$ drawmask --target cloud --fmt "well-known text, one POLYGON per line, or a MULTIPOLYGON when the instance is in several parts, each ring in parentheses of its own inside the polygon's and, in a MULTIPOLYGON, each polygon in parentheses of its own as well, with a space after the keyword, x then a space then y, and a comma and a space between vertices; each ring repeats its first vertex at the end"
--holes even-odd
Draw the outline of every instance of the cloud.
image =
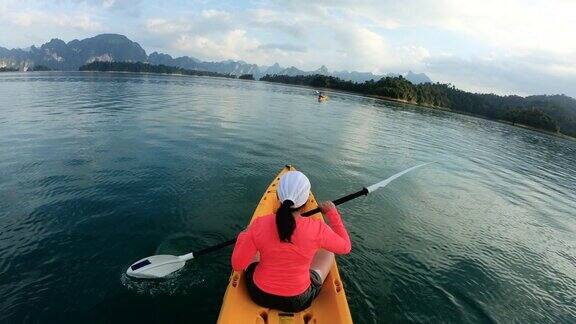
POLYGON ((285 66, 296 63, 303 63, 303 57, 308 55, 305 47, 300 46, 287 43, 269 43, 263 44, 255 38, 250 36, 245 29, 234 29, 224 33, 212 34, 208 35, 204 34, 186 33, 179 36, 176 42, 169 45, 173 52, 179 53, 179 55, 189 55, 206 60, 216 61, 230 59, 247 61, 251 63, 261 64, 271 64, 271 62, 279 62, 285 66))
POLYGON ((512 0, 490 0, 476 1, 442 0, 433 1, 421 0, 409 0, 400 4, 390 0, 378 1, 358 0, 353 5, 346 1, 321 1, 293 0, 286 10, 291 10, 295 13, 304 15, 310 11, 318 11, 318 7, 322 6, 325 12, 332 12, 331 16, 340 15, 359 23, 392 29, 403 28, 436 28, 464 35, 503 49, 514 50, 539 49, 545 48, 562 53, 576 50, 576 44, 573 40, 573 33, 576 28, 576 20, 574 16, 576 9, 576 1, 558 0, 534 1, 512 0))
POLYGON ((259 42, 246 36, 246 31, 238 29, 229 32, 216 39, 203 36, 192 36, 184 35, 180 36, 173 46, 182 53, 189 53, 195 56, 220 60, 231 59, 240 60, 250 56, 260 46, 259 42))
POLYGON ((62 14, 64 13, 56 14, 48 13, 37 11, 30 11, 26 12, 19 12, 10 15, 11 23, 20 27, 43 26, 79 29, 80 30, 97 32, 102 30, 102 26, 100 22, 94 20, 88 15, 84 13, 62 14))
POLYGON ((431 74, 437 80, 453 83, 466 89, 503 93, 515 92, 528 94, 542 92, 576 94, 576 44, 573 40, 573 33, 576 28, 576 2, 563 0, 534 1, 508 0, 465 1, 453 0, 426 1, 422 0, 409 0, 400 4, 394 1, 355 1, 353 5, 343 0, 328 1, 324 0, 315 1, 293 0, 285 9, 285 16, 301 15, 307 16, 309 12, 323 12, 328 14, 334 26, 345 26, 336 32, 335 39, 339 41, 338 51, 340 58, 332 61, 357 69, 376 71, 411 69, 431 74), (399 44, 386 37, 379 30, 391 31, 402 37, 399 44), (433 44, 436 49, 431 50, 420 44, 419 40, 433 44))
POLYGON ((149 19, 145 22, 145 27, 148 32, 156 34, 164 35, 168 35, 182 33, 190 31, 190 29, 193 27, 188 23, 169 21, 165 19, 161 18, 155 18, 149 19))
POLYGON ((264 9, 253 9, 255 10, 250 10, 242 17, 247 20, 246 25, 251 28, 256 28, 264 30, 272 30, 281 34, 287 34, 300 40, 307 35, 307 27, 313 24, 310 20, 303 16, 286 15, 279 11, 264 9))
POLYGON ((429 58, 425 62, 428 72, 434 80, 452 83, 458 87, 478 92, 485 92, 501 94, 515 94, 526 95, 546 93, 562 93, 572 96, 576 96, 576 69, 572 66, 567 65, 564 58, 549 57, 544 60, 539 56, 522 57, 514 56, 478 57, 467 59, 451 56, 438 56, 429 58), (559 68, 562 73, 558 73, 559 68))
POLYGON ((258 49, 265 50, 277 50, 289 52, 305 52, 308 50, 303 46, 291 44, 283 44, 267 43, 269 44, 264 44, 259 46, 258 49))
POLYGON ((169 19, 156 17, 147 19, 144 23, 144 27, 147 32, 147 39, 162 51, 175 55, 190 55, 209 60, 230 59, 239 59, 245 54, 248 45, 256 48, 260 45, 259 41, 255 46, 255 41, 246 36, 246 30, 234 20, 235 16, 227 11, 217 10, 204 10, 197 12, 178 15, 169 19))
POLYGON ((140 16, 142 12, 142 4, 143 0, 76 0, 77 3, 82 4, 86 4, 96 10, 101 8, 108 11, 124 13, 130 16, 140 16))
POLYGON ((500 1, 490 0, 469 4, 464 6, 452 1, 452 14, 450 19, 434 22, 438 26, 468 35, 479 40, 509 51, 522 52, 533 50, 547 49, 551 52, 562 53, 576 50, 576 43, 572 41, 573 37, 573 32, 576 28, 576 19, 573 18, 576 11, 576 2, 549 0, 538 3, 513 0, 500 1))
POLYGON ((224 20, 229 19, 231 15, 228 12, 220 10, 208 9, 210 10, 204 10, 201 12, 201 16, 206 19, 213 19, 224 20))
MULTIPOLYGON (((249 15, 244 12, 236 12, 208 9, 193 13, 187 12, 171 19, 159 18, 148 18, 144 25, 149 35, 155 35, 165 39, 171 39, 177 41, 164 42, 165 51, 177 55, 190 55, 209 60, 240 59, 260 64, 271 64, 276 61, 291 65, 306 61, 301 58, 307 51, 307 47, 302 43, 303 33, 300 27, 293 21, 273 11, 248 9, 249 15), (273 30, 276 35, 275 39, 286 40, 281 34, 299 38, 292 41, 266 42, 260 41, 257 35, 263 30, 269 31, 273 30)), ((154 44, 162 44, 161 41, 154 44)))
POLYGON ((339 29, 335 35, 335 39, 339 42, 338 50, 342 60, 346 60, 349 69, 358 69, 375 71, 375 69, 386 62, 385 57, 390 51, 383 37, 376 33, 366 28, 361 27, 351 28, 343 27, 339 29))
POLYGON ((383 73, 402 70, 415 69, 421 66, 424 59, 430 56, 429 51, 425 48, 421 46, 402 46, 398 47, 389 45, 385 38, 379 34, 367 28, 343 26, 336 31, 335 38, 339 44, 337 51, 340 53, 341 60, 346 62, 344 68, 349 69, 365 71, 369 71, 375 73, 383 73))
POLYGON ((172 17, 170 19, 162 18, 150 18, 146 20, 144 25, 146 30, 151 33, 168 36, 177 37, 185 33, 192 33, 195 35, 204 35, 226 33, 235 29, 241 28, 241 24, 235 23, 232 19, 232 15, 226 11, 205 10, 197 14, 193 14, 188 16, 172 17))

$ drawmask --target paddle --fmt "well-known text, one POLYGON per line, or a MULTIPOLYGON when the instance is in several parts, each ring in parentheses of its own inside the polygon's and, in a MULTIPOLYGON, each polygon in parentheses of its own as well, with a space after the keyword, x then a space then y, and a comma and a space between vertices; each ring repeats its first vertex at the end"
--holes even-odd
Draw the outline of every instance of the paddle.
MULTIPOLYGON (((228 241, 180 256, 168 255, 157 255, 144 258, 134 263, 127 269, 126 274, 131 277, 152 279, 164 277, 182 268, 187 261, 205 254, 218 250, 227 246, 232 245, 236 242, 236 238, 228 241)), ((407 173, 416 169, 435 162, 429 162, 412 167, 396 174, 382 181, 362 189, 356 192, 332 201, 335 205, 339 205, 356 198, 371 193, 376 190, 384 187, 394 180, 407 173)), ((320 207, 303 213, 302 216, 310 216, 320 212, 320 207)))

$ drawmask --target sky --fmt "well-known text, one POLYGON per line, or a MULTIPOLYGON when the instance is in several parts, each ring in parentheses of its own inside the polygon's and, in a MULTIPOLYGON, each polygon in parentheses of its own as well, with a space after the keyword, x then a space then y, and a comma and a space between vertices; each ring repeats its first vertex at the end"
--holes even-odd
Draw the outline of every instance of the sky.
POLYGON ((468 91, 503 94, 566 94, 576 98, 576 0, 432 0, 378 1, 356 0, 229 1, 68 0, 34 1, 0 0, 0 46, 11 48, 24 48, 34 45, 38 46, 54 38, 70 41, 94 36, 101 33, 120 33, 137 42, 149 53, 157 51, 177 56, 186 55, 209 61, 232 59, 260 65, 271 65, 276 62, 285 67, 294 66, 306 70, 314 70, 325 64, 330 71, 351 70, 383 74, 389 72, 404 73, 409 70, 426 73, 434 81, 449 83, 468 91))

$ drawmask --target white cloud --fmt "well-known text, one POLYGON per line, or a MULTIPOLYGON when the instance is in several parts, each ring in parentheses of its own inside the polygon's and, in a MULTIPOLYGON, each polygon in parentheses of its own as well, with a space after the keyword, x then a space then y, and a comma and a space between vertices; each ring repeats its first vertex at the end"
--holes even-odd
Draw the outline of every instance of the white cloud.
POLYGON ((201 16, 206 19, 227 19, 231 16, 230 15, 228 12, 219 10, 210 9, 208 10, 204 10, 201 12, 201 16))
POLYGON ((91 6, 91 9, 96 10, 101 8, 108 11, 112 11, 123 12, 131 16, 138 16, 141 14, 142 4, 143 0, 76 0, 76 2, 82 5, 85 4, 91 6))
MULTIPOLYGON (((337 11, 356 22, 369 22, 377 26, 392 28, 407 27, 434 27, 465 35, 504 49, 546 49, 557 52, 568 52, 576 49, 576 42, 572 41, 574 30, 576 30, 576 1, 560 0, 533 1, 515 0, 485 0, 481 1, 461 0, 411 0, 400 3, 393 1, 360 1, 352 3, 345 1, 320 1, 327 11, 337 11)), ((300 13, 315 9, 319 2, 302 1, 291 1, 292 5, 288 7, 300 13)))
POLYGON ((92 19, 88 14, 82 13, 65 14, 63 13, 57 14, 38 11, 28 11, 26 12, 21 12, 10 14, 9 18, 14 25, 21 27, 57 26, 58 27, 79 29, 86 31, 102 31, 102 25, 98 22, 92 19))
POLYGON ((258 28, 262 30, 273 31, 280 34, 287 34, 295 38, 302 40, 306 39, 306 37, 310 32, 310 26, 314 25, 314 21, 309 19, 305 16, 286 15, 282 12, 266 9, 253 9, 242 15, 242 19, 246 19, 246 26, 253 28, 258 28))
POLYGON ((144 25, 149 34, 159 36, 163 39, 171 39, 175 41, 165 43, 164 51, 174 55, 189 55, 208 60, 239 59, 259 64, 271 64, 277 61, 285 65, 299 64, 305 62, 303 58, 308 49, 302 42, 303 30, 292 20, 273 11, 261 10, 249 10, 250 16, 243 12, 232 12, 220 10, 203 10, 195 13, 189 13, 169 19, 161 18, 148 18, 144 25), (274 38, 282 41, 262 42, 256 35, 260 30, 273 31, 281 37, 274 38), (281 36, 282 34, 300 38, 287 41, 281 36))
POLYGON ((359 69, 375 71, 377 67, 385 62, 386 55, 389 53, 389 49, 383 37, 376 33, 368 29, 362 27, 350 28, 343 27, 338 29, 335 35, 335 39, 339 42, 338 53, 339 51, 342 60, 347 61, 348 69, 359 69))
POLYGON ((421 46, 404 46, 398 47, 390 46, 381 35, 367 28, 356 26, 352 28, 349 26, 344 26, 336 30, 335 38, 339 44, 337 51, 340 53, 340 67, 352 70, 369 71, 375 73, 385 73, 393 70, 396 71, 420 68, 424 59, 428 58, 430 54, 428 50, 421 46))
POLYGON ((506 57, 477 57, 470 59, 464 59, 453 56, 437 56, 425 60, 427 71, 434 80, 451 83, 460 88, 480 92, 491 92, 499 94, 516 94, 525 95, 546 93, 551 94, 564 93, 572 96, 576 95, 576 70, 572 68, 565 72, 563 63, 548 57, 544 62, 539 56, 525 57, 510 56, 506 57), (562 67, 562 74, 558 75, 557 66, 562 67))
POLYGON ((238 60, 244 59, 257 50, 260 45, 259 42, 246 36, 246 31, 238 29, 229 32, 216 39, 210 38, 203 36, 192 36, 184 35, 180 36, 173 46, 176 49, 181 52, 189 53, 195 56, 217 60, 233 59, 238 60))
POLYGON ((481 91, 537 93, 542 89, 549 93, 565 92, 572 95, 576 94, 576 45, 573 34, 576 29, 576 1, 560 0, 532 1, 510 0, 485 0, 481 1, 443 0, 432 1, 420 0, 408 0, 404 2, 359 0, 352 4, 347 1, 316 1, 295 0, 286 8, 292 11, 285 15, 306 15, 320 6, 333 18, 328 22, 336 26, 344 26, 337 31, 344 34, 336 37, 345 40, 337 51, 344 54, 340 60, 334 60, 341 65, 346 60, 361 59, 350 66, 372 71, 380 71, 400 69, 411 69, 429 73, 437 80, 454 83, 464 88, 481 91), (396 46, 377 32, 377 28, 392 31, 402 36, 405 32, 417 39, 401 39, 406 45, 396 46), (433 52, 418 44, 417 37, 433 31, 438 42, 433 52), (476 49, 468 49, 469 44, 473 44, 480 52, 469 57, 476 49), (359 37, 370 40, 368 44, 354 40, 359 37), (348 33, 357 35, 352 37, 346 36, 345 28, 351 29, 348 33), (460 52, 466 52, 468 57, 458 57, 460 52), (455 53, 454 57, 446 57, 444 53, 455 53), (362 30, 373 30, 376 36, 362 30), (344 48, 347 43, 351 48, 344 48))
POLYGON ((204 10, 198 14, 194 14, 187 16, 180 16, 167 18, 149 18, 145 21, 144 26, 147 31, 151 33, 163 35, 176 38, 180 36, 184 33, 192 33, 195 35, 206 35, 213 34, 217 35, 228 32, 235 29, 241 28, 241 24, 232 21, 232 15, 226 11, 204 10))
POLYGON ((258 46, 258 49, 267 50, 277 51, 294 52, 305 52, 308 50, 304 47, 299 45, 284 43, 269 43, 258 46))
POLYGON ((110 8, 114 5, 116 1, 114 0, 103 0, 102 2, 102 6, 105 8, 110 8))
POLYGON ((148 19, 145 23, 145 27, 147 31, 152 33, 166 35, 166 34, 170 35, 180 33, 187 32, 191 29, 191 25, 188 23, 169 21, 165 19, 161 18, 154 18, 152 19, 148 19))
POLYGON ((533 2, 513 0, 487 0, 480 2, 467 2, 462 6, 462 2, 452 1, 445 1, 444 4, 449 8, 441 19, 432 19, 432 25, 463 34, 509 52, 527 52, 533 50, 545 50, 555 53, 566 53, 576 50, 576 44, 573 40, 573 33, 576 28, 576 2, 571 2, 559 0, 552 0, 537 2, 533 2))

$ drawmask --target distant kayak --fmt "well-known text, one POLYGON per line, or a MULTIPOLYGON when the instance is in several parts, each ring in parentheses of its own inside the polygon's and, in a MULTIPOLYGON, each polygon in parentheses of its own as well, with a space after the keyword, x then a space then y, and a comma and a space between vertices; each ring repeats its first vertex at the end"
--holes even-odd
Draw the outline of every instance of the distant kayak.
POLYGON ((315 94, 318 98, 318 102, 328 101, 327 100, 329 99, 327 95, 325 95, 321 92, 317 90, 316 89, 315 94))

